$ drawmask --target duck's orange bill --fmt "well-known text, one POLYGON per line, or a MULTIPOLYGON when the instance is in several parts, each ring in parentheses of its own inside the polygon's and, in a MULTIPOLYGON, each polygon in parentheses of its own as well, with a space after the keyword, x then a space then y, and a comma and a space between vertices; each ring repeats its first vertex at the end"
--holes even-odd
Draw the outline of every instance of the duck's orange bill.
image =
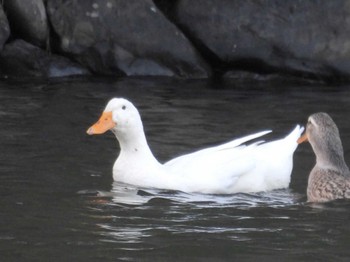
POLYGON ((300 144, 304 142, 308 142, 308 138, 306 133, 304 133, 297 141, 298 144, 300 144))
POLYGON ((115 127, 116 123, 113 121, 112 116, 112 112, 103 112, 102 115, 98 121, 87 130, 87 134, 89 135, 102 134, 114 127, 115 127))

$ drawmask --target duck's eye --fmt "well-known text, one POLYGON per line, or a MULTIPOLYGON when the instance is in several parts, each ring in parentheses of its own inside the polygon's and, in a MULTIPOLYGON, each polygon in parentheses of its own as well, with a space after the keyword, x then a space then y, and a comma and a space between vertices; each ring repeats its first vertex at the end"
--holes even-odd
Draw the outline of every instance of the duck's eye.
POLYGON ((310 120, 308 120, 307 125, 309 126, 313 125, 313 122, 310 120))
POLYGON ((126 106, 124 104, 122 107, 122 110, 125 110, 126 108, 126 106))

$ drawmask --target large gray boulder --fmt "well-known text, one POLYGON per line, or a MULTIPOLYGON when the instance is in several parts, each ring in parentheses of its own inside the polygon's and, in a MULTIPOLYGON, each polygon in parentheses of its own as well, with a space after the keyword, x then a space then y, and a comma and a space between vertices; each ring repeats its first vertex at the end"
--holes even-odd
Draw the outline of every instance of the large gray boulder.
POLYGON ((4 44, 7 40, 9 36, 10 32, 10 30, 7 18, 3 10, 2 5, 0 5, 0 52, 2 49, 4 44))
POLYGON ((66 58, 50 54, 47 52, 22 40, 16 40, 5 45, 0 55, 0 75, 8 77, 41 77, 45 78, 58 77, 63 77, 79 75, 88 75, 89 71, 76 63, 73 62, 66 58))
POLYGON ((19 38, 38 46, 45 47, 47 41, 49 37, 49 30, 47 18, 46 13, 46 9, 43 0, 4 0, 3 2, 6 13, 9 20, 10 25, 12 34, 14 38, 19 38))
POLYGON ((316 0, 312 1, 278 0, 249 0, 245 1, 225 0, 216 1, 208 0, 180 0, 172 4, 171 15, 174 20, 201 49, 204 55, 213 60, 217 59, 219 64, 224 68, 246 69, 264 73, 275 72, 289 73, 312 78, 324 78, 349 77, 350 73, 350 2, 345 0, 326 1, 316 0))
POLYGON ((49 17, 53 27, 59 38, 60 46, 60 51, 73 57, 82 64, 87 66, 94 72, 105 74, 146 75, 174 76, 200 78, 210 76, 210 69, 187 38, 175 25, 168 21, 161 11, 156 7, 152 0, 78 0, 74 1, 54 0, 48 0, 47 5, 49 17))

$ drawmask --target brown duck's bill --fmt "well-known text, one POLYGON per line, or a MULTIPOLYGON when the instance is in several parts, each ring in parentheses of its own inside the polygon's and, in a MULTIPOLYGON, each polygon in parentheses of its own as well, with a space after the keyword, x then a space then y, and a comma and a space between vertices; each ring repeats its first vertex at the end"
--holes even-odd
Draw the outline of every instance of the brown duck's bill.
POLYGON ((308 138, 306 133, 304 133, 297 141, 298 144, 300 144, 304 142, 308 142, 308 138))
POLYGON ((89 135, 102 134, 114 127, 116 126, 116 123, 113 121, 112 116, 112 112, 103 112, 99 120, 87 130, 87 134, 89 135))

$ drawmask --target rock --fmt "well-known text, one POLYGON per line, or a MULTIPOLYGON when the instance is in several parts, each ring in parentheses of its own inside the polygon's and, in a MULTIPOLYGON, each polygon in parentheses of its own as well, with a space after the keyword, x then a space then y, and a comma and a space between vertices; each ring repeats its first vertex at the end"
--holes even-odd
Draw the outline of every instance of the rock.
MULTIPOLYGON (((4 9, 8 17, 11 29, 11 40, 23 39, 33 45, 45 48, 50 37, 50 50, 78 62, 81 66, 59 56, 55 56, 20 41, 15 41, 7 45, 1 56, 8 64, 8 70, 4 61, 0 61, 2 71, 16 74, 23 69, 23 75, 36 75, 43 76, 87 73, 86 68, 97 74, 120 76, 154 75, 159 76, 174 76, 188 78, 204 78, 214 75, 214 79, 225 78, 260 81, 279 81, 285 77, 294 81, 296 77, 306 82, 335 81, 350 81, 350 3, 346 0, 327 1, 263 0, 199 0, 195 1, 185 0, 170 1, 166 0, 39 0, 3 0, 4 9), (69 65, 67 73, 60 65, 69 65), (52 26, 51 36, 49 32, 48 20, 52 26), (29 54, 33 61, 25 58, 25 54, 29 54), (55 74, 53 69, 54 65, 59 69, 55 74), (51 72, 45 69, 48 64, 51 72)), ((10 31, 6 16, 0 4, 0 52, 9 37, 10 31)))
POLYGON ((2 49, 4 44, 7 40, 10 34, 10 30, 7 18, 3 10, 2 5, 0 5, 0 52, 2 49))
POLYGON ((334 79, 341 77, 350 78, 350 2, 345 0, 333 1, 302 1, 288 0, 284 1, 274 0, 237 1, 231 0, 214 1, 210 0, 180 0, 167 6, 164 1, 160 1, 163 5, 168 7, 168 11, 176 23, 196 45, 204 57, 216 63, 222 69, 230 69, 247 70, 266 73, 280 72, 298 75, 304 77, 334 79))
POLYGON ((10 23, 11 31, 13 38, 18 38, 26 40, 28 42, 38 46, 45 47, 49 36, 49 31, 47 18, 46 13, 46 9, 43 0, 4 0, 3 2, 6 13, 10 23))
POLYGON ((3 50, 0 54, 0 71, 2 76, 17 77, 21 78, 26 77, 43 77, 47 78, 54 77, 63 77, 75 75, 85 75, 89 74, 89 71, 66 58, 55 55, 51 55, 37 47, 30 44, 22 40, 17 40, 5 45, 3 50))
POLYGON ((198 78, 210 76, 210 69, 205 61, 201 57, 191 43, 179 29, 167 19, 151 0, 138 1, 134 0, 78 0, 74 1, 48 0, 47 4, 49 17, 55 31, 59 37, 61 51, 73 57, 82 64, 87 66, 94 72, 105 74, 146 75, 174 76, 198 78))

